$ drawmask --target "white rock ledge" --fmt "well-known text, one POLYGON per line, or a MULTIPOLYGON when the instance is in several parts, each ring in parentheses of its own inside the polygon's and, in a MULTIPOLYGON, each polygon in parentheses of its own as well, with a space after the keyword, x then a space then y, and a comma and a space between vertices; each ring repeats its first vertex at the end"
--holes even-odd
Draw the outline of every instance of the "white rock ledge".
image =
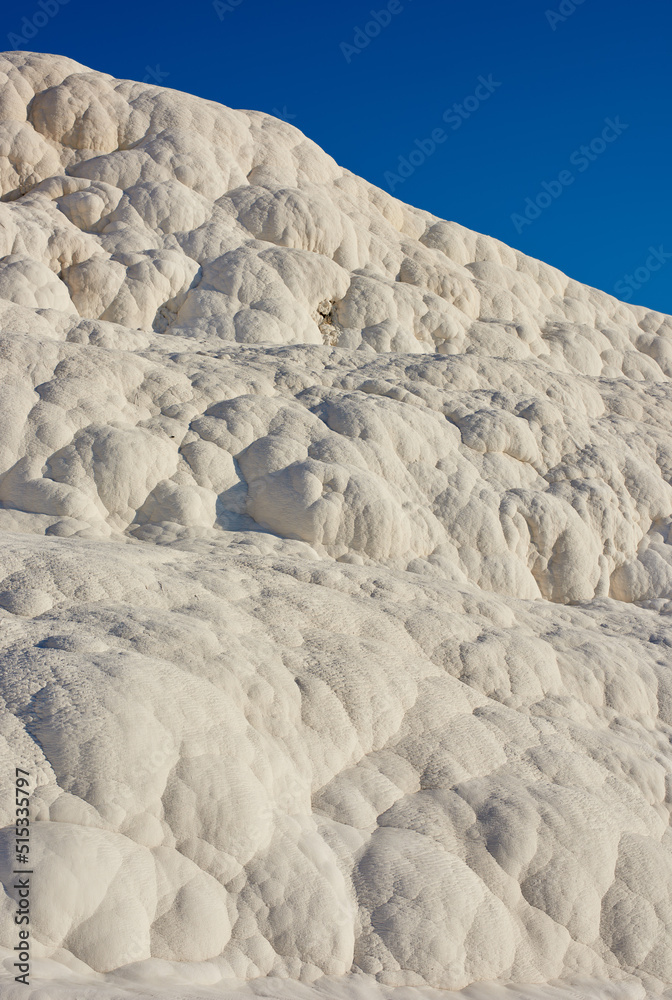
MULTIPOLYGON (((672 982, 672 317, 618 301, 498 242, 405 205, 340 167, 297 129, 283 122, 153 86, 114 79, 61 57, 13 51, 0 56, 0 705, 3 776, 25 767, 32 775, 31 944, 35 1000, 205 997, 228 989, 230 998, 436 1000, 435 990, 460 990, 467 1000, 637 1000, 662 994, 672 982)), ((14 978, 14 797, 0 800, 0 949, 6 997, 31 995, 14 978)))

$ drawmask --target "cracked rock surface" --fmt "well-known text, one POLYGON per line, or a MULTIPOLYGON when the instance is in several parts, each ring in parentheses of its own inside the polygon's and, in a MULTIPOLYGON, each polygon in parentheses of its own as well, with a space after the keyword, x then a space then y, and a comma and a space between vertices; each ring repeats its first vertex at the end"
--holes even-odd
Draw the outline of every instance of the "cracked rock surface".
MULTIPOLYGON (((175 91, 113 78, 59 56, 16 52, 0 55, 0 751, 5 775, 19 765, 32 773, 32 941, 34 973, 54 996, 131 997, 145 984, 200 991, 292 979, 300 996, 380 995, 415 986, 418 997, 479 982, 559 983, 557 995, 578 977, 617 998, 660 994, 672 981, 672 317, 618 301, 492 239, 403 204, 341 167, 295 128, 261 113, 237 111, 175 91)), ((13 889, 14 801, 0 801, 0 956, 10 983, 16 933, 13 889)))

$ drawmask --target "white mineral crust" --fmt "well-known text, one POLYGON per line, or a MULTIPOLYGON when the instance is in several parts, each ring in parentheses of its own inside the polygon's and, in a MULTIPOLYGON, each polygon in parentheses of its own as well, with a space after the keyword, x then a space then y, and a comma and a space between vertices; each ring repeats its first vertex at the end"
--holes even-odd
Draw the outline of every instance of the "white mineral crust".
MULTIPOLYGON (((41 998, 201 997, 228 987, 241 997, 434 997, 436 987, 475 996, 640 998, 672 984, 672 317, 617 300, 497 241, 408 206, 342 168, 294 127, 259 112, 237 111, 179 92, 96 73, 66 58, 14 51, 0 56, 0 408, 0 608, 3 783, 18 765, 32 774, 31 975, 41 998)), ((0 937, 8 997, 31 995, 14 980, 14 795, 2 796, 0 937)))

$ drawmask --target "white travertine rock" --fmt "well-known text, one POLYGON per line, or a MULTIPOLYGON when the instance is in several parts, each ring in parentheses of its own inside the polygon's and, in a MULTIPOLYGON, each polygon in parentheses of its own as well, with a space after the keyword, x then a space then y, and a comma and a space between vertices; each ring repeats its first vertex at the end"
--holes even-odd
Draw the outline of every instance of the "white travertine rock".
MULTIPOLYGON (((525 990, 530 997, 645 998, 672 984, 672 318, 614 299, 498 242, 404 205, 341 167, 291 125, 182 94, 97 73, 66 58, 14 51, 0 56, 0 421, 0 621, 3 766, 27 768, 33 777, 31 949, 41 999, 71 997, 204 996, 227 987, 233 996, 394 998, 396 987, 413 987, 419 1000, 475 984, 468 997, 505 997, 505 983, 554 983, 525 990)), ((0 946, 9 997, 14 997, 13 797, 2 798, 0 946)))

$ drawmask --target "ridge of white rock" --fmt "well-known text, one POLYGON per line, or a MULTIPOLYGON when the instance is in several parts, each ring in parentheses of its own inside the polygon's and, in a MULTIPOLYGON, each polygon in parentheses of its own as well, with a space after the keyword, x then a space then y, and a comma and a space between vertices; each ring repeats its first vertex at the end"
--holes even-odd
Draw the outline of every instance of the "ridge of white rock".
MULTIPOLYGON (((24 766, 33 777, 31 949, 43 996, 137 997, 144 987, 192 997, 227 987, 285 996, 394 995, 394 987, 461 990, 473 983, 550 983, 554 995, 636 997, 660 994, 672 981, 672 437, 672 317, 619 301, 487 237, 408 206, 346 171, 290 124, 162 88, 116 79, 59 56, 13 52, 0 55, 0 617, 3 774, 24 766)), ((14 960, 13 798, 2 798, 0 952, 9 984, 14 960)))

